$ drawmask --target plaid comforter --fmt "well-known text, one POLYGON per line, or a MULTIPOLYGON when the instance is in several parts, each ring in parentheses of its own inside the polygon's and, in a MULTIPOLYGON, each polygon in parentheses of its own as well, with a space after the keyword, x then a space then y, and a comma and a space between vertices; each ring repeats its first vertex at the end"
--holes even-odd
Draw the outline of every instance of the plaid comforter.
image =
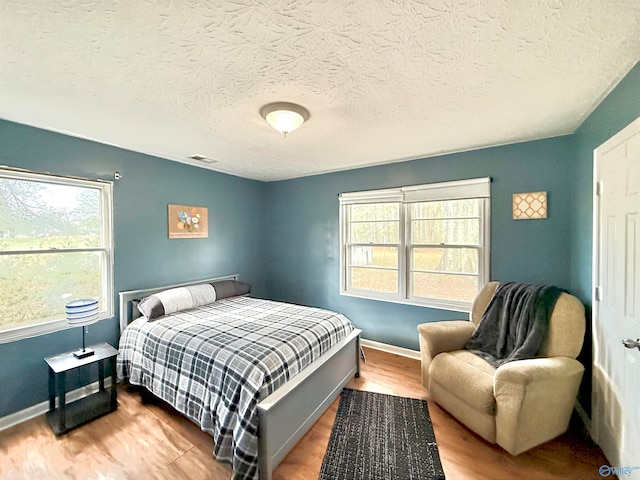
POLYGON ((233 462, 234 478, 258 478, 258 423, 257 404, 319 357, 354 329, 350 321, 342 315, 331 311, 241 296, 228 298, 200 307, 162 317, 151 323, 140 317, 127 327, 121 336, 117 361, 118 377, 128 379, 130 383, 143 386, 211 434, 214 440, 214 454, 218 460, 233 462))

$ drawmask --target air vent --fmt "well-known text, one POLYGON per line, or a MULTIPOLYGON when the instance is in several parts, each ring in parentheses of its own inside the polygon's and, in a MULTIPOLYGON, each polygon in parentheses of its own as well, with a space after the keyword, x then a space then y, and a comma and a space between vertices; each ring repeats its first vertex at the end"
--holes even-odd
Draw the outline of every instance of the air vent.
POLYGON ((212 159, 203 155, 197 154, 196 154, 189 156, 190 159, 205 163, 211 164, 217 162, 217 160, 212 159))

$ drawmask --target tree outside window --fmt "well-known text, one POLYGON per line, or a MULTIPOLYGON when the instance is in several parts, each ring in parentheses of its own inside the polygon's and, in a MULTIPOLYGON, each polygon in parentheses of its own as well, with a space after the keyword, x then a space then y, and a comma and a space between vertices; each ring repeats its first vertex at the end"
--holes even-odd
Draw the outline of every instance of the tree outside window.
POLYGON ((341 211, 342 245, 341 256, 342 272, 341 293, 361 297, 469 311, 475 295, 489 278, 489 178, 466 181, 442 183, 376 191, 350 193, 341 195, 341 211))
POLYGON ((112 315, 112 278, 111 183, 52 176, 20 171, 0 170, 0 341, 6 341, 64 328, 65 304, 72 300, 82 298, 99 298, 100 310, 105 318, 112 315))

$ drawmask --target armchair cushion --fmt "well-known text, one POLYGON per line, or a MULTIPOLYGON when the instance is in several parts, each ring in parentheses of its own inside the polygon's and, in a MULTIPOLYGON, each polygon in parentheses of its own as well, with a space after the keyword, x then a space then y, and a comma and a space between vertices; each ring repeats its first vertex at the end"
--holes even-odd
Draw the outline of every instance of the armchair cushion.
POLYGON ((441 352, 462 349, 465 343, 470 337, 475 329, 475 325, 468 321, 461 320, 457 321, 435 322, 426 323, 418 326, 421 355, 422 360, 421 365, 422 381, 425 386, 428 384, 430 363, 433 358, 441 352))
POLYGON ((465 349, 438 354, 431 363, 431 372, 432 382, 447 382, 443 386, 450 393, 457 396, 471 408, 491 415, 495 415, 494 378, 496 369, 483 359, 465 349))

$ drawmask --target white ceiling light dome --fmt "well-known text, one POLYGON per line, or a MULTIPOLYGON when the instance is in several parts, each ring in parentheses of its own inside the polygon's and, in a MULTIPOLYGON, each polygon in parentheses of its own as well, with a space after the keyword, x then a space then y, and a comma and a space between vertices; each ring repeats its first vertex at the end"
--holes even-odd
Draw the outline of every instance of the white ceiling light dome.
POLYGON ((288 102, 275 102, 265 105, 260 109, 260 113, 271 126, 285 136, 300 127, 310 116, 309 111, 305 108, 296 104, 288 102))

